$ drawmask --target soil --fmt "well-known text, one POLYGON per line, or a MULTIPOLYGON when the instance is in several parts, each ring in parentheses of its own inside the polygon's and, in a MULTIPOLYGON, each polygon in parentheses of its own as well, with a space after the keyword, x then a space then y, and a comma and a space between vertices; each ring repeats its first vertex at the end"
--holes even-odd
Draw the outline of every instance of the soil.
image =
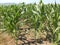
POLYGON ((5 32, 3 33, 0 32, 0 45, 16 45, 14 38, 12 38, 12 36, 5 32))
MULTIPOLYGON (((41 45, 54 45, 48 41, 42 41, 40 39, 36 39, 35 41, 35 35, 33 30, 31 31, 31 30, 27 32, 29 33, 27 33, 23 36, 21 37, 23 37, 21 41, 21 39, 19 39, 17 40, 17 44, 22 45, 36 45, 34 44, 41 45), (39 42, 35 42, 38 40, 40 40, 39 42), (23 39, 25 37, 27 39, 23 39)), ((5 32, 3 33, 0 32, 0 45, 16 45, 16 42, 14 38, 12 38, 12 36, 5 32)), ((17 36, 17 38, 18 38, 18 37, 17 36)))

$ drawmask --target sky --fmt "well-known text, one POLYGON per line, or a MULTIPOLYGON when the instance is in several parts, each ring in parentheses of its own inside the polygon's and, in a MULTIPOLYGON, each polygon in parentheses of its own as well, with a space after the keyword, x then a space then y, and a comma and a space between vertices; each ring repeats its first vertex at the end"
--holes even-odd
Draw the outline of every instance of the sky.
MULTIPOLYGON (((18 3, 16 4, 24 2, 27 4, 30 3, 36 3, 34 2, 39 3, 39 0, 0 0, 0 3, 18 3)), ((57 1, 55 2, 60 4, 60 0, 44 0, 42 1, 46 4, 51 3, 55 3, 53 2, 57 1)))

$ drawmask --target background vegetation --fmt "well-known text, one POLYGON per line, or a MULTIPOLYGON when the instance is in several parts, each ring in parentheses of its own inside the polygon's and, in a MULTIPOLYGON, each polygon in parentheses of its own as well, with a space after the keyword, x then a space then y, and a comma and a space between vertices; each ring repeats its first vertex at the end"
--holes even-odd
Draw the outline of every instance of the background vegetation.
POLYGON ((4 25, 4 27, 6 30, 7 31, 14 34, 17 33, 15 32, 19 30, 19 28, 17 27, 24 25, 25 24, 30 26, 30 28, 34 28, 37 32, 41 31, 41 32, 45 31, 47 34, 47 38, 48 38, 53 42, 58 42, 60 39, 60 4, 55 4, 57 3, 53 4, 44 4, 41 0, 39 4, 33 3, 35 4, 27 4, 23 3, 11 5, 3 5, 5 6, 1 5, 0 6, 0 16, 3 21, 2 21, 4 25), (25 20, 23 22, 20 20, 25 20), (16 24, 19 23, 19 26, 16 24))

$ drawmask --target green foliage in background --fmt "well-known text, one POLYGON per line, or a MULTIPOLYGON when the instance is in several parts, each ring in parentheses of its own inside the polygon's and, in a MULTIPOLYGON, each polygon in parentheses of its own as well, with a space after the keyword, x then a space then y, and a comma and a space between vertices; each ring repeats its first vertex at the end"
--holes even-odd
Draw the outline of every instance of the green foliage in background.
POLYGON ((1 15, 5 18, 3 20, 5 21, 3 22, 5 27, 7 31, 14 33, 14 32, 18 31, 16 24, 19 22, 20 22, 19 25, 23 25, 22 24, 21 20, 26 20, 23 22, 27 24, 27 23, 31 24, 29 25, 32 29, 33 28, 38 31, 40 30, 41 31, 45 30, 47 33, 47 35, 50 31, 51 35, 52 41, 55 41, 56 42, 60 40, 59 36, 60 34, 60 4, 55 4, 57 3, 53 4, 44 4, 41 0, 39 4, 34 4, 36 3, 32 4, 27 4, 21 3, 17 5, 18 4, 13 5, 3 6, 4 5, 0 6, 0 15, 1 15))

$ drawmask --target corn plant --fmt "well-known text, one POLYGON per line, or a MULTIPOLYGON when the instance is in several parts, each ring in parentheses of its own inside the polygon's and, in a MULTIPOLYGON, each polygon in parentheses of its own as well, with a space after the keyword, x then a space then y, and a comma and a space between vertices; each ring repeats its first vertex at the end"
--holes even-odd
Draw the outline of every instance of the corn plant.
MULTIPOLYGON (((25 20, 23 21, 24 23, 23 25, 25 24, 29 24, 29 25, 31 28, 34 28, 38 32, 38 31, 43 31, 44 30, 46 31, 47 34, 47 36, 45 37, 50 38, 50 40, 52 40, 52 41, 57 42, 60 40, 59 34, 60 35, 60 4, 56 4, 56 1, 55 4, 45 4, 42 2, 42 0, 40 0, 40 3, 39 4, 36 4, 34 3, 34 4, 25 4, 25 3, 15 4, 15 5, 8 5, 8 6, 4 6, 2 5, 2 6, 0 6, 0 15, 2 15, 4 17, 3 20, 5 21, 3 23, 4 23, 4 26, 6 28, 7 31, 13 33, 17 32, 19 29, 17 29, 19 27, 15 25, 19 22, 19 24, 21 27, 22 23, 21 20, 25 20), (48 35, 50 35, 50 37, 48 35), (49 34, 49 33, 51 33, 49 34), (51 38, 50 37, 51 37, 51 38)), ((36 33, 36 32, 35 32, 36 33)), ((36 35, 36 34, 35 34, 36 35)))

